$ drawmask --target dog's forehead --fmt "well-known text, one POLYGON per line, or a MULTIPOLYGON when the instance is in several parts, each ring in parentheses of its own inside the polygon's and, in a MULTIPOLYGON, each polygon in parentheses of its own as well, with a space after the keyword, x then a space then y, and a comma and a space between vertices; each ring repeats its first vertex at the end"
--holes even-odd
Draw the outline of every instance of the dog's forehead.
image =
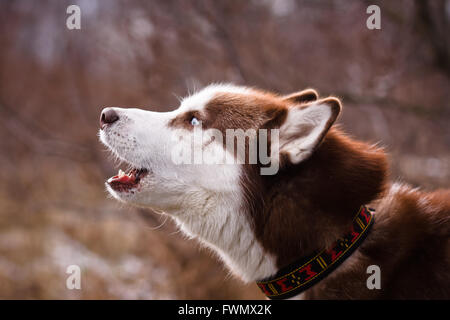
POLYGON ((208 104, 211 101, 219 94, 223 93, 246 94, 252 94, 252 89, 244 86, 239 86, 228 84, 213 84, 183 99, 178 110, 179 112, 194 111, 198 110, 199 111, 204 109, 208 104))

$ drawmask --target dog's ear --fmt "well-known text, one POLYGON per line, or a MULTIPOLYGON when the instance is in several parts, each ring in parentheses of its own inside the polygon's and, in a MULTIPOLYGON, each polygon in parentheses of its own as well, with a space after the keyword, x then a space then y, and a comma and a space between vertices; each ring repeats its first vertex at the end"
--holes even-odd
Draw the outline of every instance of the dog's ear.
POLYGON ((287 110, 287 115, 279 130, 279 143, 278 150, 280 155, 284 154, 287 155, 291 163, 296 164, 308 158, 320 143, 331 126, 337 118, 341 110, 341 104, 338 98, 330 97, 310 103, 294 105, 287 110))
POLYGON ((294 104, 310 102, 314 101, 318 99, 318 93, 313 89, 306 89, 299 92, 296 92, 282 97, 283 100, 290 102, 294 104))

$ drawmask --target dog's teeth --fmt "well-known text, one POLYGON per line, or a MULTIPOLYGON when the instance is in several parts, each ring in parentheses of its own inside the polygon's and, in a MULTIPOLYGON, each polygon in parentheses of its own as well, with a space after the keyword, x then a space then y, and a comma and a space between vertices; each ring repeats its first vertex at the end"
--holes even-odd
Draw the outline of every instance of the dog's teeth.
POLYGON ((118 176, 121 177, 125 175, 125 173, 120 169, 119 168, 118 176))

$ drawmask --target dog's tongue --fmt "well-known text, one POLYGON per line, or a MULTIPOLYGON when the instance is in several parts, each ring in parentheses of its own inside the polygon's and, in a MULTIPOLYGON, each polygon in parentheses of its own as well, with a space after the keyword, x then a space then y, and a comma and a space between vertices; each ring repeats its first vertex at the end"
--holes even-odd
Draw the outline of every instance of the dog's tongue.
POLYGON ((135 183, 135 179, 134 174, 126 174, 121 170, 120 169, 118 175, 112 177, 107 181, 111 183, 111 182, 128 183, 135 183))

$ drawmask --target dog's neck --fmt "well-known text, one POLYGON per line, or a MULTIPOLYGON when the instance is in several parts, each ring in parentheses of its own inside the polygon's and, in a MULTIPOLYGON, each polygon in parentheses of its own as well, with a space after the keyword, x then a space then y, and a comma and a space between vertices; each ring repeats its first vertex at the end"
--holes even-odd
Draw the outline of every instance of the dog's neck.
POLYGON ((241 199, 234 194, 218 195, 209 198, 208 203, 200 208, 186 208, 182 214, 178 213, 175 219, 185 233, 196 238, 219 254, 232 272, 247 282, 264 279, 273 275, 281 268, 317 250, 324 249, 345 233, 360 206, 373 200, 383 191, 387 167, 384 153, 379 149, 351 140, 335 129, 330 132, 311 158, 297 166, 286 165, 278 175, 262 177, 252 174, 258 170, 244 172, 242 183, 243 192, 241 199), (204 215, 202 219, 195 218, 194 212, 204 215))
POLYGON ((248 211, 255 226, 254 230, 257 237, 267 251, 274 254, 277 260, 277 266, 281 268, 315 251, 327 248, 337 239, 347 232, 360 206, 368 203, 375 199, 384 191, 387 172, 387 163, 385 155, 381 149, 350 139, 337 129, 332 129, 328 133, 323 142, 309 159, 295 166, 286 165, 278 175, 262 177, 261 189, 255 193, 263 196, 263 202, 255 197, 255 204, 251 207, 258 210, 248 211), (264 206, 257 207, 257 203, 264 203, 264 206))
POLYGON ((184 206, 182 210, 178 211, 172 215, 179 227, 188 237, 197 239, 204 245, 216 252, 233 274, 241 279, 245 282, 255 281, 255 279, 264 278, 277 272, 276 260, 274 256, 265 250, 253 233, 251 223, 247 220, 246 209, 242 205, 242 201, 237 194, 216 194, 207 198, 207 205, 201 207, 194 207, 184 206), (202 219, 198 219, 198 214, 202 215, 202 219))

